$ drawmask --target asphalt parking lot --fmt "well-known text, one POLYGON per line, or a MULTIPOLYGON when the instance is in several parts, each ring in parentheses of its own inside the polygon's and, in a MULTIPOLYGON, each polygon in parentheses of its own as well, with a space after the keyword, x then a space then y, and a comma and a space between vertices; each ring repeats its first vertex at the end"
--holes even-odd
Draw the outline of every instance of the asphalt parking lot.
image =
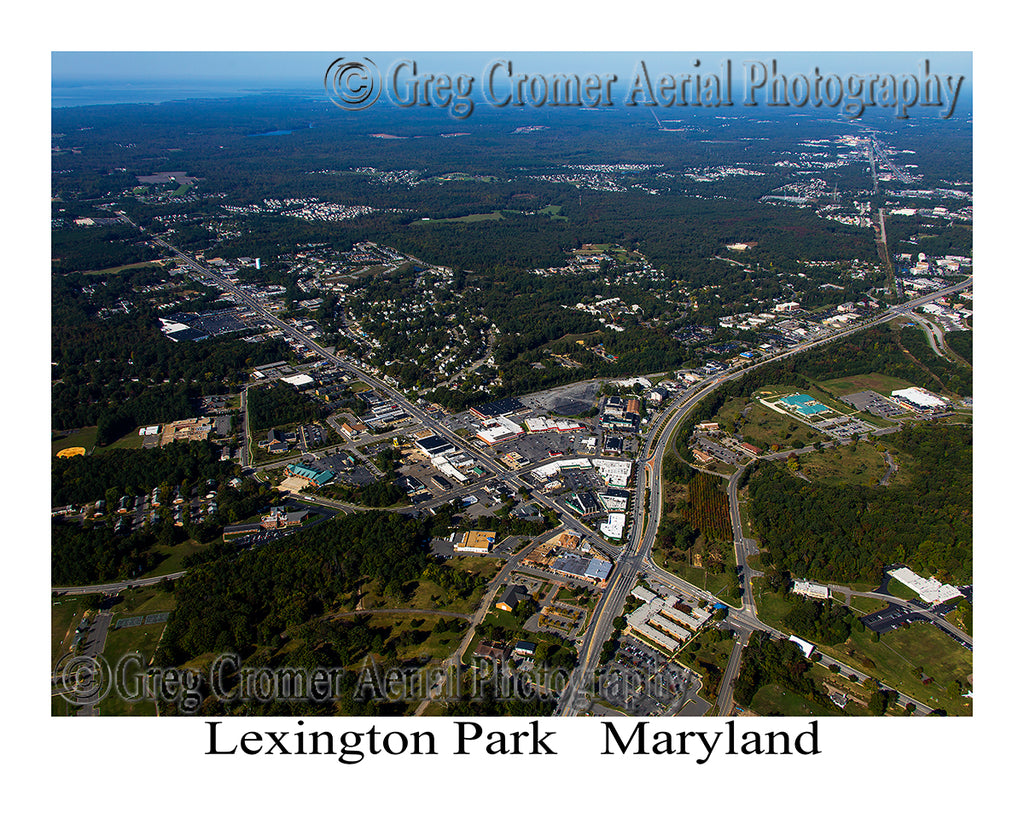
POLYGON ((891 603, 884 609, 860 619, 868 629, 880 633, 886 633, 896 629, 904 624, 919 621, 927 622, 927 618, 919 612, 910 610, 891 603))

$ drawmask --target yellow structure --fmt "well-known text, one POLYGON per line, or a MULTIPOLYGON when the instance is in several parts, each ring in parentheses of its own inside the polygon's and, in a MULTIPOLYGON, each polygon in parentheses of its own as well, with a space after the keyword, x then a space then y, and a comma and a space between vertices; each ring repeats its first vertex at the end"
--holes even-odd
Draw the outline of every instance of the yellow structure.
POLYGON ((464 533, 460 541, 456 542, 454 549, 455 552, 465 552, 479 554, 485 554, 489 553, 494 544, 496 537, 496 531, 471 531, 464 533))
POLYGON ((62 458, 68 458, 80 455, 84 455, 86 452, 85 448, 80 446, 75 446, 62 449, 57 453, 57 457, 62 458))

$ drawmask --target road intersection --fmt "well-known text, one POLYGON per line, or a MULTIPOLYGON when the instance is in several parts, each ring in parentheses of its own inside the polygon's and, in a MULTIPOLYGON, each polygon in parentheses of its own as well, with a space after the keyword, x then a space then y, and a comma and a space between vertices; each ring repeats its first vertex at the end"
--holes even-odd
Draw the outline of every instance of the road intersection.
MULTIPOLYGON (((585 710, 590 701, 585 693, 597 667, 601 650, 613 631, 614 620, 622 614, 629 593, 642 572, 675 590, 715 603, 723 603, 710 593, 687 582, 655 564, 651 555, 662 512, 662 463, 678 428, 700 402, 724 384, 753 370, 827 344, 888 321, 934 299, 973 286, 973 277, 885 310, 878 316, 817 340, 802 343, 783 352, 735 367, 682 393, 656 414, 637 460, 644 467, 637 470, 633 522, 622 548, 599 536, 557 499, 535 492, 518 471, 508 469, 477 444, 457 434, 389 384, 353 363, 351 359, 332 353, 297 328, 269 312, 237 286, 161 238, 148 237, 180 260, 197 278, 232 295, 240 303, 302 345, 387 396, 426 429, 468 453, 511 487, 527 490, 540 503, 555 511, 564 526, 584 534, 616 559, 605 590, 578 647, 579 662, 563 692, 556 713, 571 716, 585 710)), ((742 601, 740 607, 730 607, 725 623, 739 634, 719 695, 719 714, 731 707, 731 687, 738 670, 741 649, 754 630, 787 636, 758 620, 747 557, 757 552, 755 542, 743 536, 736 495, 742 469, 735 472, 729 483, 730 512, 738 567, 742 570, 742 601)), ((928 707, 917 704, 926 713, 928 707)))

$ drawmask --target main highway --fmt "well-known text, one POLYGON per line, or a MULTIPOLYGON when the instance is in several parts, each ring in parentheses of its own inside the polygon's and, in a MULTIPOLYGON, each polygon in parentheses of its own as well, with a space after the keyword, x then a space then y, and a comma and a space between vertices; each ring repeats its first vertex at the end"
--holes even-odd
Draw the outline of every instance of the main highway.
MULTIPOLYGON (((889 321, 908 310, 973 285, 973 275, 957 283, 889 308, 871 319, 816 340, 805 342, 778 354, 727 371, 680 394, 652 419, 651 427, 638 460, 634 517, 629 535, 608 578, 608 584, 578 648, 579 662, 560 700, 556 714, 573 715, 584 709, 589 701, 585 694, 598 664, 601 649, 612 633, 614 620, 622 613, 629 593, 642 571, 674 588, 700 598, 718 603, 723 601, 657 566, 650 557, 660 521, 662 506, 662 484, 660 480, 664 455, 677 429, 698 404, 726 382, 740 378, 748 372, 889 321)), ((447 428, 393 387, 344 358, 329 351, 295 327, 272 314, 241 289, 168 242, 141 229, 153 242, 169 251, 201 279, 219 287, 262 318, 326 360, 332 362, 390 398, 427 429, 474 456, 495 475, 516 486, 530 488, 521 477, 500 464, 485 451, 447 428)), ((739 628, 781 634, 758 620, 748 578, 744 578, 744 605, 731 611, 726 621, 739 628)), ((601 542, 612 554, 618 548, 598 537, 558 500, 536 493, 535 498, 558 513, 562 521, 601 542)), ((139 228, 122 213, 122 218, 139 228)))
MULTIPOLYGON (((651 551, 657 534, 662 508, 662 464, 665 453, 678 427, 701 401, 725 383, 741 377, 751 370, 848 336, 872 326, 887 322, 904 310, 971 286, 973 277, 956 284, 885 311, 877 317, 821 339, 805 343, 779 354, 722 374, 704 385, 684 392, 652 420, 650 432, 638 461, 644 468, 638 469, 634 519, 627 542, 609 579, 609 584, 579 648, 579 663, 564 692, 557 711, 561 715, 575 715, 585 708, 589 701, 586 693, 599 661, 601 648, 611 635, 615 618, 621 614, 627 597, 641 571, 666 584, 696 597, 718 603, 722 602, 705 590, 697 588, 656 565, 651 558, 651 551), (646 489, 652 490, 646 503, 646 489)), ((743 580, 743 605, 730 613, 729 620, 740 628, 741 637, 745 628, 781 634, 758 620, 748 571, 743 580)), ((732 520, 738 559, 753 546, 743 536, 738 510, 732 520)), ((735 498, 738 483, 738 479, 730 484, 731 496, 735 498)), ((738 654, 734 666, 734 675, 738 667, 738 654)))

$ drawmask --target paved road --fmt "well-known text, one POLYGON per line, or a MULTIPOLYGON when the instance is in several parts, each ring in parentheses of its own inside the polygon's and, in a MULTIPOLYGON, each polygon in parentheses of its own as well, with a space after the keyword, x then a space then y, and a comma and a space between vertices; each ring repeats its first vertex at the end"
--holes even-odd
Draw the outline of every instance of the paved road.
POLYGON ((402 614, 425 615, 437 615, 445 617, 450 617, 467 620, 472 620, 471 615, 463 613, 443 610, 433 610, 410 608, 376 608, 372 609, 363 609, 347 612, 340 612, 332 614, 330 619, 335 619, 353 617, 364 615, 381 614, 402 614))
MULTIPOLYGON (((558 713, 573 714, 587 701, 578 694, 593 672, 602 647, 610 635, 613 621, 622 611, 626 597, 642 567, 654 566, 650 554, 661 514, 661 465, 666 447, 676 428, 702 399, 726 382, 741 377, 751 370, 801 353, 818 346, 832 343, 867 328, 887 322, 899 313, 973 285, 972 276, 961 282, 925 295, 887 310, 875 318, 817 340, 800 344, 782 353, 762 359, 745 367, 729 370, 697 388, 684 392, 656 416, 638 462, 643 464, 637 475, 636 513, 628 539, 610 576, 608 585, 581 646, 581 659, 560 702, 558 713), (647 488, 651 488, 650 509, 644 499, 647 488)), ((462 438, 406 399, 401 392, 340 356, 330 353, 314 340, 267 311, 237 287, 162 239, 150 237, 173 253, 200 278, 210 281, 315 353, 348 371, 397 403, 412 417, 439 436, 471 454, 494 474, 515 485, 531 490, 518 475, 511 473, 477 445, 462 438)), ((591 531, 559 502, 539 494, 535 498, 586 531, 591 531)), ((755 617, 743 611, 753 628, 772 631, 755 617)), ((601 538, 594 538, 614 551, 614 546, 601 538)))
POLYGON ((517 552, 509 558, 488 585, 488 589, 470 620, 470 626, 457 648, 442 664, 438 680, 418 706, 414 713, 415 716, 422 716, 436 696, 444 690, 448 678, 451 673, 460 674, 461 666, 461 659, 474 639, 476 629, 487 615, 501 587, 506 584, 513 572, 519 570, 518 565, 520 559, 541 543, 555 536, 566 528, 561 526, 530 540, 517 552))
MULTIPOLYGON (((626 597, 634 584, 641 568, 657 569, 662 578, 671 574, 656 566, 650 556, 660 520, 662 505, 661 483, 662 461, 668 442, 672 440, 675 430, 703 398, 728 381, 740 378, 751 370, 801 353, 818 346, 829 344, 867 328, 888 322, 899 312, 973 285, 973 276, 964 281, 887 310, 875 318, 826 337, 799 345, 783 353, 763 359, 745 367, 733 369, 680 395, 654 418, 638 463, 643 465, 638 472, 634 520, 627 543, 609 578, 609 585, 580 647, 580 660, 564 692, 557 711, 558 715, 575 715, 590 704, 584 690, 591 679, 600 656, 600 649, 611 635, 614 619, 622 613, 626 597), (645 502, 646 489, 651 488, 650 503, 645 502)), ((757 619, 746 571, 744 585, 744 604, 739 613, 751 628, 770 632, 774 631, 757 619)), ((680 578, 675 578, 676 587, 689 586, 680 578)), ((698 596, 712 597, 706 590, 700 590, 698 596)))
POLYGON ((182 577, 186 572, 180 571, 174 573, 158 576, 93 585, 66 587, 52 587, 51 591, 62 595, 103 594, 109 594, 119 592, 129 588, 136 588, 149 586, 157 584, 164 580, 172 580, 182 577))
POLYGON ((738 675, 741 663, 742 653, 746 647, 753 632, 748 628, 740 628, 737 632, 737 636, 719 687, 719 693, 716 703, 716 713, 720 716, 726 716, 731 713, 733 705, 733 693, 735 680, 738 675))
POLYGON ((942 616, 933 612, 928 608, 920 608, 911 604, 905 599, 883 593, 858 591, 846 586, 834 584, 824 584, 835 594, 840 594, 848 598, 853 595, 881 600, 922 616, 963 643, 968 647, 973 649, 973 641, 972 637, 947 620, 942 616))

